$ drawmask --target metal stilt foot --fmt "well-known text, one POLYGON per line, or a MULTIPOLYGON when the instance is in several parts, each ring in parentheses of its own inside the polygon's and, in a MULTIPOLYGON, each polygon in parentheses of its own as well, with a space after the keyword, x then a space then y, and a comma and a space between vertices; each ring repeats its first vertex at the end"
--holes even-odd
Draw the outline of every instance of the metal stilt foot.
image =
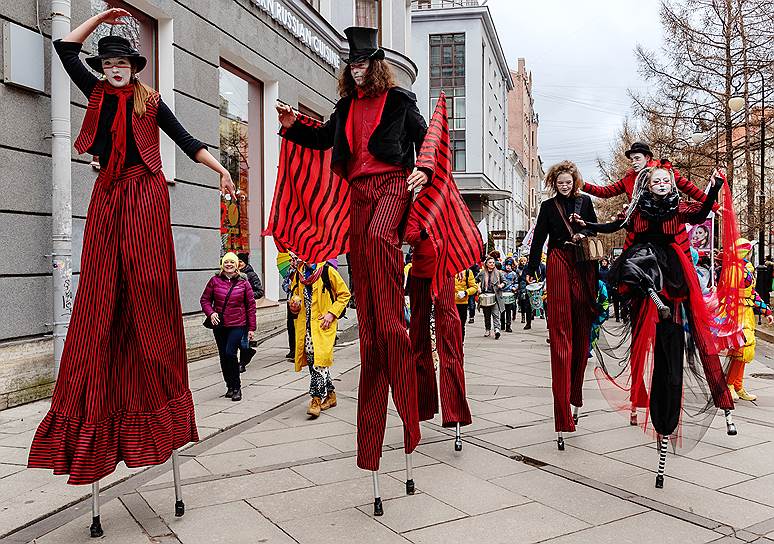
POLYGON ((172 455, 172 461, 175 496, 176 501, 175 504, 175 517, 182 517, 185 512, 185 506, 182 497, 182 489, 180 473, 180 466, 178 452, 177 450, 173 450, 172 455))
POLYGON ((725 419, 727 430, 727 434, 731 436, 737 435, 737 429, 732 419, 732 411, 728 409, 724 410, 725 419))
POLYGON ((573 411, 572 415, 573 419, 575 425, 577 425, 579 420, 579 409, 577 406, 573 406, 573 411))
POLYGON ((406 495, 413 495, 415 492, 415 484, 413 478, 413 471, 411 454, 406 454, 406 495))
POLYGON ((379 484, 378 477, 378 471, 372 471, 373 492, 374 496, 374 516, 382 516, 384 512, 383 509, 382 500, 380 496, 379 484))
POLYGON ((96 538, 101 537, 104 533, 101 525, 100 516, 100 503, 99 494, 100 492, 99 481, 92 483, 92 523, 90 527, 90 538, 96 538))
POLYGON ((455 431, 455 435, 454 450, 457 451, 462 451, 462 444, 460 427, 460 423, 456 423, 455 431))
POLYGON ((557 435, 557 446, 559 451, 563 451, 565 450, 565 446, 562 432, 558 432, 557 435))
POLYGON ((630 425, 632 426, 636 426, 638 425, 637 412, 636 408, 632 407, 630 414, 630 425))

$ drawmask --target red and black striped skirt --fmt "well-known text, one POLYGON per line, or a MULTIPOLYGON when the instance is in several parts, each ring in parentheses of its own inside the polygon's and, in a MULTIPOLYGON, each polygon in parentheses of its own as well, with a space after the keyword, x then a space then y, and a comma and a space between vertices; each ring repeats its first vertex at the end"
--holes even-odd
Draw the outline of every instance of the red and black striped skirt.
POLYGON ((101 173, 94 186, 85 228, 78 288, 50 410, 38 428, 30 450, 28 467, 53 469, 54 474, 69 474, 69 484, 89 484, 113 472, 121 460, 130 468, 164 463, 173 450, 198 439, 191 393, 189 389, 184 335, 171 227, 168 189, 162 172, 152 174, 144 165, 126 168, 115 180, 101 173))

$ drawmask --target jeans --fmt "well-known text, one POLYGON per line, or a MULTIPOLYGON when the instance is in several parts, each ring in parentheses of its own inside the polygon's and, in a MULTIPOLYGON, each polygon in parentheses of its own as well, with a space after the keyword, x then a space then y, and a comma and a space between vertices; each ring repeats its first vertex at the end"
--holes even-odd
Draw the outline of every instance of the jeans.
POLYGON ((495 332, 497 332, 500 330, 498 317, 495 313, 495 320, 492 319, 493 315, 493 310, 497 309, 496 305, 492 306, 482 307, 482 310, 484 315, 485 327, 486 331, 490 331, 493 324, 495 332))
POLYGON ((474 296, 470 296, 468 302, 468 309, 469 317, 470 319, 474 319, 476 310, 476 303, 475 298, 474 296))
POLYGON ((241 385, 237 355, 243 336, 247 334, 247 327, 241 326, 236 327, 221 327, 213 330, 215 338, 218 348, 221 368, 225 383, 228 389, 240 389, 241 385))
POLYGON ((501 313, 500 322, 500 329, 511 329, 512 315, 514 312, 515 304, 505 304, 505 311, 501 313))

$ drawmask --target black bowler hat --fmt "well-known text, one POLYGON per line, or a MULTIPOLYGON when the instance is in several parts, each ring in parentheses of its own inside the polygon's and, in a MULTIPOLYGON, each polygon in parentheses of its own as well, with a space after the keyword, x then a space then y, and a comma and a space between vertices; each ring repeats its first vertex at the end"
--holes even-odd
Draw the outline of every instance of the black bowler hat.
POLYGON ((650 156, 652 159, 653 154, 650 148, 646 143, 640 142, 635 142, 631 145, 630 149, 625 152, 625 156, 630 159, 631 154, 636 153, 640 153, 644 155, 650 156))
POLYGON ((101 61, 108 58, 123 57, 128 58, 133 65, 136 72, 140 72, 145 66, 147 61, 130 43, 126 38, 119 36, 111 36, 102 37, 98 43, 98 54, 85 59, 86 63, 97 72, 103 73, 101 61))
POLYGON ((385 51, 378 46, 378 29, 374 28, 360 27, 349 27, 343 31, 347 38, 349 46, 349 57, 343 60, 348 64, 369 59, 380 60, 385 58, 385 51))

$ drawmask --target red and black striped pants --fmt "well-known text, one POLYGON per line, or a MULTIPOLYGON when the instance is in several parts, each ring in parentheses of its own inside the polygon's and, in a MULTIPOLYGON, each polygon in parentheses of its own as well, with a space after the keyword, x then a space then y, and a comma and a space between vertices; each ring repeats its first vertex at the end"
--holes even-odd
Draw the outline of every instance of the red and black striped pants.
POLYGON ((548 303, 547 316, 550 333, 551 370, 554 407, 555 428, 557 432, 575 431, 570 405, 582 407, 583 399, 582 392, 584 377, 590 346, 590 334, 594 313, 594 304, 596 293, 596 275, 593 263, 576 261, 573 249, 553 248, 549 250, 546 268, 547 285, 546 290, 548 303))
POLYGON ((50 411, 41 423, 32 442, 29 458, 29 467, 53 469, 55 474, 70 474, 69 484, 89 484, 109 474, 122 459, 129 468, 164 463, 173 450, 198 439, 192 398, 188 385, 187 363, 171 226, 168 189, 163 173, 151 174, 143 165, 127 168, 115 181, 102 172, 94 186, 84 233, 80 279, 50 411))
MULTIPOLYGON (((445 280, 435 301, 436 341, 440 364, 439 378, 443 427, 450 427, 456 424, 467 425, 471 424, 471 416, 466 397, 463 364, 463 345, 459 314, 455 302, 454 278, 450 277, 445 280)), ((431 279, 412 277, 410 282, 411 321, 410 326, 411 349, 417 372, 419 420, 423 421, 432 419, 438 411, 438 390, 433 362, 430 333, 431 291, 431 279)))
POLYGON ((404 446, 407 453, 412 452, 420 440, 420 433, 417 409, 417 385, 404 318, 402 231, 411 197, 406 184, 407 171, 397 171, 351 180, 350 254, 356 300, 360 341, 361 367, 358 396, 357 435, 358 450, 357 463, 361 469, 378 470, 386 424, 388 389, 392 389, 392 398, 404 425, 404 446))

